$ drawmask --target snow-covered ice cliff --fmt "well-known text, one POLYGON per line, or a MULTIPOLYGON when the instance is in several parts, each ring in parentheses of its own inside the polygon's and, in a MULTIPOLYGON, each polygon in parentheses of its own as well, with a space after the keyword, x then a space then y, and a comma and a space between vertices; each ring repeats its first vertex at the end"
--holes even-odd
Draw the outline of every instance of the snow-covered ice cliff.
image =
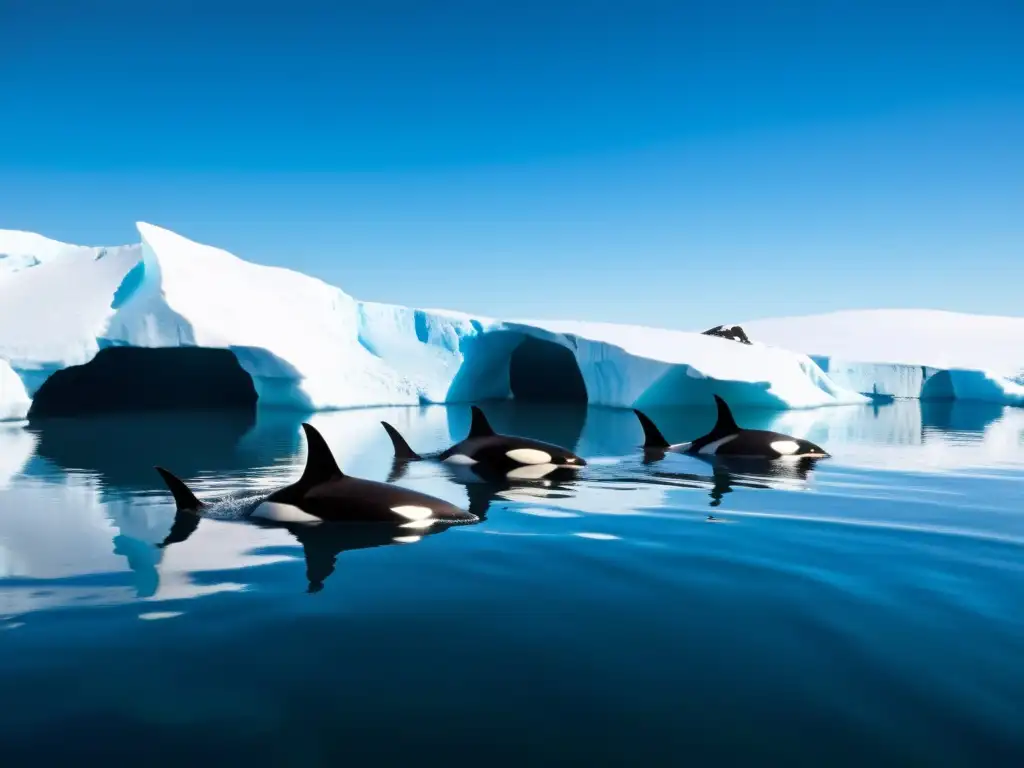
MULTIPOLYGON (((569 387, 578 380, 578 390, 590 403, 624 407, 707 403, 714 391, 736 403, 782 409, 865 402, 863 385, 828 373, 806 354, 763 343, 758 323, 748 325, 753 345, 704 334, 609 324, 562 321, 511 322, 441 310, 427 310, 360 301, 318 279, 291 270, 253 264, 223 250, 195 242, 160 227, 138 223, 142 243, 112 249, 65 245, 30 233, 0 230, 0 419, 24 418, 42 389, 75 370, 89 370, 124 348, 228 350, 249 379, 261 405, 316 410, 357 406, 458 402, 508 397, 527 388, 569 387)), ((122 366, 90 381, 124 383, 134 375, 122 366)), ((88 388, 75 384, 79 396, 88 388)))

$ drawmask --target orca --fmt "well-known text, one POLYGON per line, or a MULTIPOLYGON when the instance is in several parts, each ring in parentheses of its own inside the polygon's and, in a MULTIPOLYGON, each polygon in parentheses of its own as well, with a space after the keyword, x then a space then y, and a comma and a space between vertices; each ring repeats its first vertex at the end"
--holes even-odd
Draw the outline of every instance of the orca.
MULTIPOLYGON (((302 475, 297 481, 268 495, 249 512, 248 518, 284 524, 359 523, 393 524, 403 528, 427 528, 436 523, 471 523, 479 520, 476 516, 444 500, 392 484, 348 476, 342 472, 322 435, 310 424, 302 423, 307 445, 306 464, 302 475)), ((170 490, 179 510, 199 513, 205 506, 182 481, 162 467, 156 467, 170 490)), ((181 533, 172 535, 188 535, 186 523, 182 523, 181 533)))
POLYGON ((554 444, 519 436, 498 434, 491 426, 480 408, 471 406, 472 418, 469 433, 466 438, 439 453, 422 455, 416 453, 397 430, 387 422, 381 422, 393 443, 396 461, 405 462, 432 459, 451 465, 471 466, 478 475, 491 478, 499 476, 514 480, 538 480, 554 472, 579 469, 586 465, 586 461, 572 452, 554 444))
MULTIPOLYGON (((264 497, 258 497, 247 503, 242 517, 236 519, 263 527, 285 529, 303 545, 309 593, 319 592, 335 569, 337 557, 341 552, 417 542, 425 536, 435 535, 455 525, 478 522, 481 518, 440 499, 397 486, 344 475, 319 432, 309 424, 302 424, 308 446, 306 466, 299 480, 264 497)), ((218 502, 205 502, 198 499, 185 483, 163 467, 156 467, 171 493, 176 505, 175 519, 167 536, 157 547, 161 549, 187 540, 197 529, 204 516, 218 506, 218 502)))
POLYGON ((717 421, 710 432, 690 442, 670 444, 652 421, 641 410, 633 409, 644 431, 644 450, 649 454, 663 454, 670 452, 707 457, 748 460, 774 460, 778 459, 803 460, 830 458, 829 454, 822 448, 812 442, 772 431, 743 429, 738 426, 728 406, 720 396, 714 395, 717 407, 717 421))

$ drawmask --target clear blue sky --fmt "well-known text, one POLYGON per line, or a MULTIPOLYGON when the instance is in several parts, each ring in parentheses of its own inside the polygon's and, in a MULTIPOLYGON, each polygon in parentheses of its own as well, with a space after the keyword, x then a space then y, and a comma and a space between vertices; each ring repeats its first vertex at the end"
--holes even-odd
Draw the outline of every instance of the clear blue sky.
POLYGON ((248 2, 0 0, 0 227, 32 230, 70 242, 105 245, 136 241, 135 220, 149 221, 262 263, 290 266, 324 278, 360 298, 513 317, 569 317, 693 328, 758 317, 864 307, 917 306, 1024 315, 1024 2, 789 1, 505 1, 248 2))

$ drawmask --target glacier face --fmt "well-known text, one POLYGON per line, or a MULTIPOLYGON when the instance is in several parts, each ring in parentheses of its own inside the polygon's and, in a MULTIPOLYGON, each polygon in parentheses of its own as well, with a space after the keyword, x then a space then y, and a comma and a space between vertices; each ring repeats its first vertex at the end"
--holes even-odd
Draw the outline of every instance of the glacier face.
MULTIPOLYGON (((504 321, 441 310, 428 310, 360 301, 321 280, 287 269, 255 265, 219 248, 200 244, 160 227, 139 222, 141 244, 111 248, 71 246, 24 233, 0 232, 0 284, 0 419, 25 418, 39 389, 58 371, 88 364, 105 347, 229 349, 253 382, 260 405, 315 410, 360 406, 458 402, 515 396, 512 372, 527 336, 558 348, 561 360, 577 367, 590 403, 621 407, 709 403, 712 390, 739 403, 781 409, 863 402, 865 397, 831 379, 809 356, 757 343, 746 345, 703 334, 608 324, 559 321, 504 321)), ((562 377, 575 371, 523 361, 527 375, 562 377)))
POLYGON ((835 384, 869 395, 930 400, 955 399, 1024 406, 1024 347, 1024 318, 977 315, 936 310, 892 309, 846 311, 810 316, 747 321, 742 324, 758 341, 808 353, 835 384))

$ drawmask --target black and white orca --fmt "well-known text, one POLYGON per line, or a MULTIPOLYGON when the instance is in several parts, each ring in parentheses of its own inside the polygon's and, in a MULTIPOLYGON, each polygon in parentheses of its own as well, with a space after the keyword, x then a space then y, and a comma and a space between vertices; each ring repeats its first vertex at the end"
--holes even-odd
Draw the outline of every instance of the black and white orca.
MULTIPOLYGON (((417 542, 422 538, 440 533, 455 525, 477 522, 478 517, 442 500, 396 486, 343 475, 321 435, 311 425, 303 424, 308 443, 307 462, 302 477, 296 482, 265 497, 258 497, 246 503, 242 517, 234 519, 260 526, 284 529, 297 539, 303 548, 309 592, 314 593, 323 589, 324 581, 334 572, 338 555, 346 551, 417 542)), ((222 502, 202 502, 181 480, 162 467, 157 467, 176 503, 176 513, 170 532, 157 547, 162 549, 187 540, 197 529, 205 514, 222 502)))
POLYGON ((670 444, 651 420, 641 411, 633 409, 644 431, 644 448, 646 452, 663 454, 669 452, 701 456, 735 459, 758 459, 762 460, 793 459, 802 460, 828 458, 829 454, 824 449, 809 441, 772 431, 743 429, 738 426, 728 406, 722 398, 714 395, 717 406, 717 422, 710 432, 690 442, 670 444))
MULTIPOLYGON (((391 524, 402 528, 425 529, 437 523, 453 524, 478 522, 477 516, 444 500, 392 484, 348 476, 342 472, 322 435, 308 423, 302 423, 307 442, 306 464, 302 475, 297 481, 272 493, 255 506, 248 515, 251 520, 285 524, 357 523, 391 524)), ((157 467, 174 498, 179 510, 199 513, 205 506, 182 481, 162 467, 157 467)), ((182 522, 182 534, 187 535, 187 522, 182 522)))
POLYGON ((488 479, 500 477, 516 480, 538 480, 554 472, 579 469, 586 465, 586 461, 569 450, 553 444, 524 437, 500 434, 494 431, 480 408, 472 405, 472 419, 468 437, 438 454, 418 455, 395 428, 387 422, 381 422, 391 439, 394 446, 396 461, 406 462, 427 459, 437 460, 450 465, 470 466, 479 475, 488 479))

